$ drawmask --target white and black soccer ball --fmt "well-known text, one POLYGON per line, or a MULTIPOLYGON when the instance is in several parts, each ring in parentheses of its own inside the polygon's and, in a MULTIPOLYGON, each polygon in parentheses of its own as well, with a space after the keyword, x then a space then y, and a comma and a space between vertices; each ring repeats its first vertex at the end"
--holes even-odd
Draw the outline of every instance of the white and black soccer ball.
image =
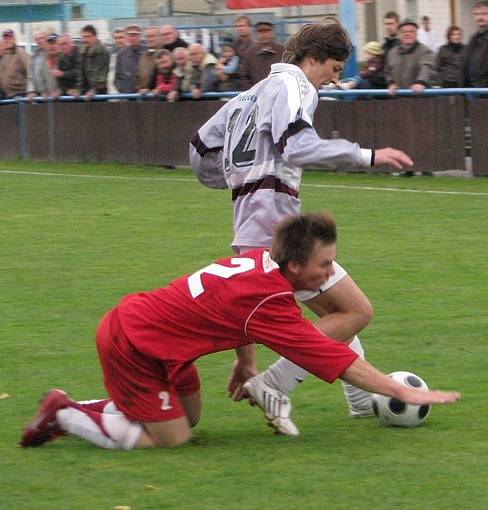
MULTIPOLYGON (((373 408, 375 413, 381 424, 389 426, 412 427, 416 427, 422 424, 427 417, 430 411, 430 405, 415 405, 407 404, 397 399, 377 394, 373 394, 373 408)), ((388 375, 401 384, 415 388, 420 388, 429 389, 424 380, 414 373, 403 371, 397 371, 388 375)))

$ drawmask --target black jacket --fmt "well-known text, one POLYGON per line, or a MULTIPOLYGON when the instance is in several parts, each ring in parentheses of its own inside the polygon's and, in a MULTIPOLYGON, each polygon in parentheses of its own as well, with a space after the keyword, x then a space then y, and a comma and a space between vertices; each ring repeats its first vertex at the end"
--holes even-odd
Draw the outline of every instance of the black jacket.
POLYGON ((466 73, 467 85, 473 87, 488 87, 488 29, 483 32, 478 32, 473 35, 468 45, 467 52, 466 73))
POLYGON ((71 54, 67 55, 63 53, 59 53, 57 57, 58 69, 65 74, 61 77, 57 78, 58 86, 63 96, 66 95, 68 90, 73 89, 81 90, 82 72, 82 58, 78 48, 74 46, 71 54))

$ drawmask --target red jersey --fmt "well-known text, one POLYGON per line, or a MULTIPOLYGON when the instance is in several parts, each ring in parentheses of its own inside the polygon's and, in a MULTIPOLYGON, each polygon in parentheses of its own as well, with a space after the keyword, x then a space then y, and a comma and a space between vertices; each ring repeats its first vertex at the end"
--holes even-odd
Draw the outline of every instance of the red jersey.
POLYGON ((204 355, 235 348, 255 342, 265 345, 318 377, 329 382, 334 381, 358 357, 349 347, 322 334, 304 317, 294 298, 294 289, 284 277, 266 250, 258 249, 247 252, 242 256, 222 259, 192 274, 174 280, 167 287, 124 297, 118 307, 120 324, 130 343, 140 354, 163 361, 170 379, 172 372, 204 355))

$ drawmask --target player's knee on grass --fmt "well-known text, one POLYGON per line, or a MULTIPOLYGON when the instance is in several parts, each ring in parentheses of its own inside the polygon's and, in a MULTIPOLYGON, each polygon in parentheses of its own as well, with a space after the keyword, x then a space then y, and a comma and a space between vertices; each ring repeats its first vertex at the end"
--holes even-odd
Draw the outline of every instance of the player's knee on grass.
POLYGON ((190 425, 190 427, 194 427, 199 422, 201 414, 201 402, 200 391, 185 395, 179 395, 180 401, 184 409, 190 425))
POLYGON ((160 448, 177 447, 189 441, 192 436, 189 419, 185 416, 173 420, 162 422, 147 422, 143 424, 145 430, 156 448, 160 448))

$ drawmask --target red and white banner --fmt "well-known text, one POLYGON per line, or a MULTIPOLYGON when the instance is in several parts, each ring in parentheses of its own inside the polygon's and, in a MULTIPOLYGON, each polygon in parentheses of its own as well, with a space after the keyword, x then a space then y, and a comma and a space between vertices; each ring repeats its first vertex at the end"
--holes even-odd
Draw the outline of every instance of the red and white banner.
MULTIPOLYGON (((297 6, 306 5, 335 4, 339 3, 339 0, 227 0, 226 5, 228 9, 250 9, 257 8, 278 7, 297 6)), ((360 2, 370 0, 355 0, 360 2)))

